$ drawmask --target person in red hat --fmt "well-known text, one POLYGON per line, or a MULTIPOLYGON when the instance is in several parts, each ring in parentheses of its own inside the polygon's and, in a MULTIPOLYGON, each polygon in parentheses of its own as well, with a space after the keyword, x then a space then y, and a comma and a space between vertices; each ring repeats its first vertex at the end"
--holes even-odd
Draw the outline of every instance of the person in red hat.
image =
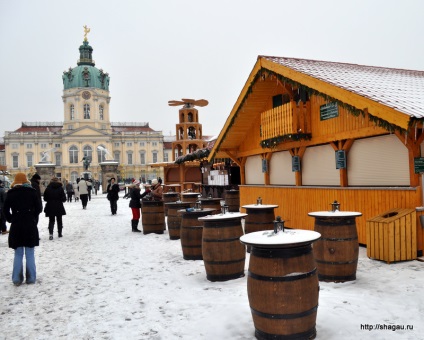
POLYGON ((26 260, 26 283, 29 284, 35 283, 36 279, 36 275, 35 254, 34 250, 35 246, 39 246, 39 234, 37 226, 38 217, 42 210, 42 206, 36 191, 31 185, 24 173, 18 173, 15 177, 4 203, 4 211, 7 222, 11 223, 9 237, 9 247, 15 250, 12 275, 12 282, 16 285, 22 284, 24 280, 23 261, 24 253, 26 260))

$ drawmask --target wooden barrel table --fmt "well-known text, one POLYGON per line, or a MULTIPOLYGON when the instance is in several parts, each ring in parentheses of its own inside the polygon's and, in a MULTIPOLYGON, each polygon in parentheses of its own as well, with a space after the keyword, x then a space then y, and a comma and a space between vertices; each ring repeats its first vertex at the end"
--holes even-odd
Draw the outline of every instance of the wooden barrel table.
POLYGON ((225 192, 225 204, 228 205, 229 209, 228 211, 231 212, 239 212, 240 210, 240 201, 239 190, 235 190, 233 189, 225 192))
POLYGON ((167 223, 168 228, 169 236, 171 240, 176 240, 180 239, 181 216, 178 211, 182 209, 193 207, 194 203, 176 201, 178 202, 171 202, 165 203, 165 207, 168 208, 168 212, 167 223))
POLYGON ((243 213, 228 213, 224 214, 209 215, 198 219, 203 222, 202 253, 208 281, 225 281, 239 278, 244 276, 244 271, 246 252, 245 247, 239 242, 239 238, 243 235, 243 231, 241 223, 241 219, 248 215, 243 213))
POLYGON ((283 232, 262 231, 246 234, 240 238, 240 242, 251 247, 247 283, 248 297, 257 339, 312 339, 316 337, 316 325, 319 291, 319 282, 311 244, 319 238, 320 234, 314 231, 291 229, 283 232))
POLYGON ((356 279, 356 275, 359 251, 358 236, 356 226, 355 218, 363 214, 359 212, 339 211, 321 211, 308 213, 309 216, 315 217, 314 230, 322 235, 321 239, 314 244, 313 250, 318 272, 318 277, 320 281, 333 282, 339 282, 352 281, 356 279))
POLYGON ((274 209, 278 207, 278 205, 253 204, 252 204, 248 205, 241 206, 246 210, 247 216, 245 220, 245 233, 248 233, 265 230, 274 230, 274 225, 273 221, 275 220, 275 216, 274 209))
POLYGON ((196 192, 184 192, 186 193, 181 193, 181 201, 184 202, 189 202, 193 203, 197 202, 200 195, 200 193, 196 192))
POLYGON ((162 194, 163 198, 163 199, 165 206, 165 216, 168 216, 168 208, 167 203, 171 202, 175 202, 179 200, 179 195, 181 195, 177 192, 167 192, 162 194))
POLYGON ((180 237, 183 256, 184 260, 203 260, 202 251, 202 243, 203 227, 203 223, 198 220, 198 218, 212 214, 215 210, 210 208, 206 208, 202 210, 193 209, 193 211, 181 210, 178 212, 181 216, 181 224, 180 237))
POLYGON ((142 201, 142 220, 143 234, 147 234, 151 233, 162 234, 164 233, 164 229, 166 226, 165 222, 164 205, 163 201, 142 201))
POLYGON ((217 214, 221 212, 221 200, 224 200, 221 198, 198 198, 198 202, 199 200, 203 209, 208 208, 210 208, 214 210, 215 211, 210 213, 212 214, 217 214))

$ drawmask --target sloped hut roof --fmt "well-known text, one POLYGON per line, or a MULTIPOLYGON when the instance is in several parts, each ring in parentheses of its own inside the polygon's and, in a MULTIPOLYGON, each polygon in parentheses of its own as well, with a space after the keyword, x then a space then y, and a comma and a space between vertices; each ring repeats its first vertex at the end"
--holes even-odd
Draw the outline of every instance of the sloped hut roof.
POLYGON ((355 115, 367 113, 369 118, 374 121, 376 125, 381 126, 390 131, 394 129, 401 130, 406 130, 417 122, 424 122, 424 71, 418 71, 332 62, 280 57, 259 56, 237 100, 224 125, 209 156, 209 160, 213 158, 225 158, 233 155, 245 138, 255 119, 263 110, 270 95, 278 82, 290 91, 293 87, 302 88, 312 94, 320 95, 331 101, 335 101, 355 115))

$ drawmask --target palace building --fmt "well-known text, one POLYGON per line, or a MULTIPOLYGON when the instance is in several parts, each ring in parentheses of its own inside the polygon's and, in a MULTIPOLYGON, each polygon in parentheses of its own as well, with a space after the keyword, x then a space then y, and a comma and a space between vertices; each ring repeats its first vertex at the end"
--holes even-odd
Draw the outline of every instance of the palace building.
POLYGON ((86 29, 83 44, 79 47, 80 57, 75 68, 70 68, 63 73, 63 122, 23 122, 17 130, 5 132, 4 141, 4 162, 9 172, 13 175, 19 172, 29 173, 34 171, 34 166, 41 161, 46 161, 55 164, 55 172, 57 177, 74 182, 83 172, 82 157, 88 157, 91 161, 89 169, 95 179, 101 180, 101 169, 99 164, 105 160, 113 160, 118 161, 120 165, 118 169, 121 179, 134 178, 149 180, 163 175, 163 168, 151 167, 150 163, 161 162, 168 157, 164 153, 163 131, 156 131, 150 127, 149 123, 111 122, 111 115, 109 107, 111 99, 109 89, 110 75, 102 69, 97 68, 92 57, 93 49, 88 43, 86 29))

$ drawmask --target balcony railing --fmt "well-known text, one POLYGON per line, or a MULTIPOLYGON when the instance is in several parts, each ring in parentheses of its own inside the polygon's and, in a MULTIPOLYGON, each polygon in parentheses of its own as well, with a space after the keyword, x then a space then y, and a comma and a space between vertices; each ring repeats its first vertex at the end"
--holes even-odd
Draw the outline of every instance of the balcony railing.
POLYGON ((292 101, 261 113, 261 146, 264 148, 274 147, 279 144, 286 141, 310 140, 311 136, 308 126, 309 109, 305 106, 301 107, 294 105, 292 101), (303 119, 299 119, 302 115, 303 119))

